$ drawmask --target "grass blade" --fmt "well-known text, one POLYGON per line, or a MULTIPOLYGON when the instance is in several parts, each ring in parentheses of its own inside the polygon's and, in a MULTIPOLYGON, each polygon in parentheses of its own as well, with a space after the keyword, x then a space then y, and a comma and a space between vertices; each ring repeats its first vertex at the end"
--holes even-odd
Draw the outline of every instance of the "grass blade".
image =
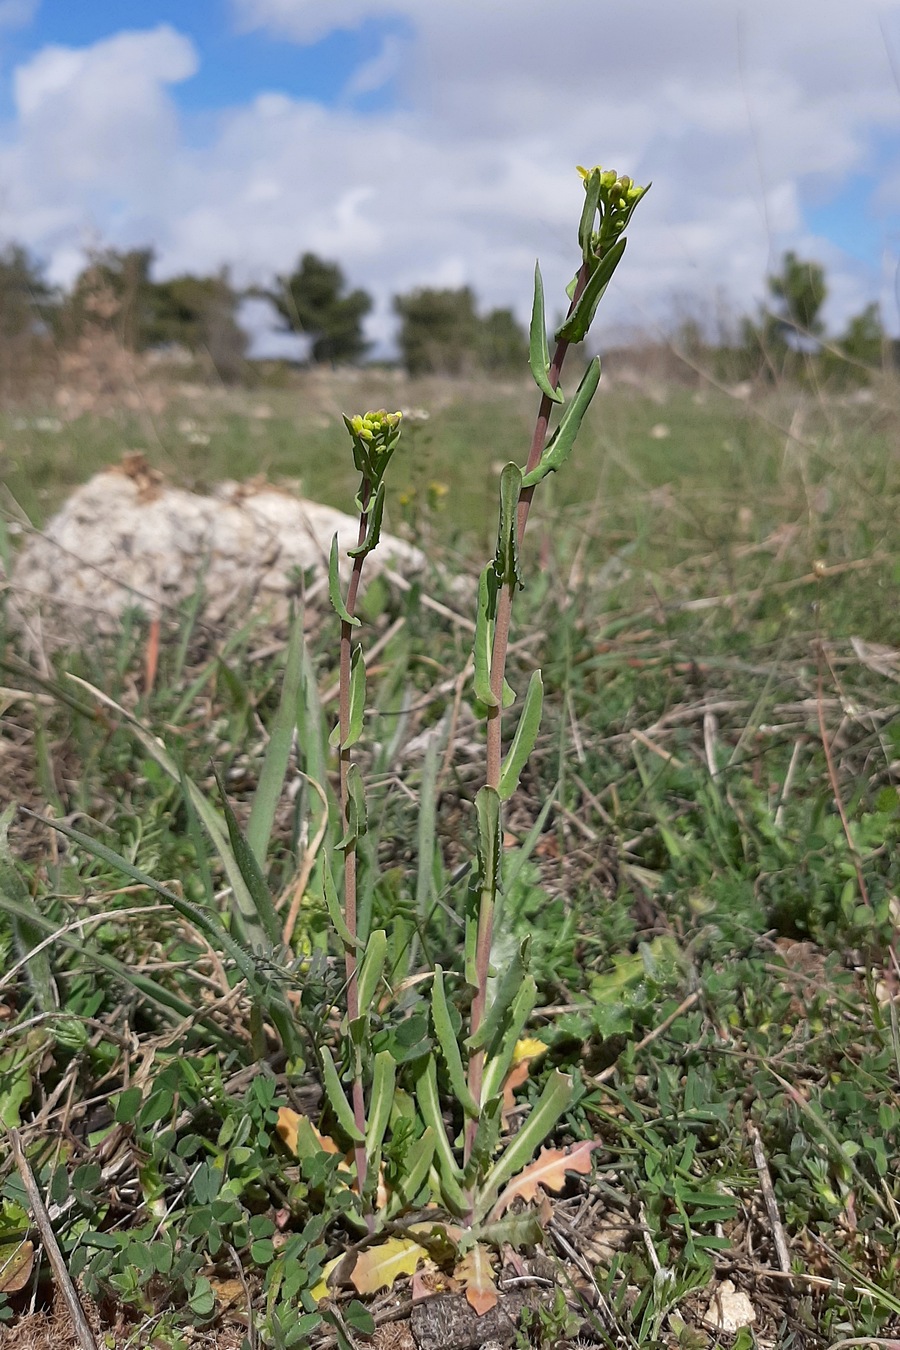
POLYGON ((293 735, 297 718, 297 705, 300 688, 303 644, 303 615, 301 611, 295 615, 291 626, 279 705, 270 730, 270 737, 251 807, 247 828, 247 842, 260 867, 265 865, 275 815, 289 765, 293 735))

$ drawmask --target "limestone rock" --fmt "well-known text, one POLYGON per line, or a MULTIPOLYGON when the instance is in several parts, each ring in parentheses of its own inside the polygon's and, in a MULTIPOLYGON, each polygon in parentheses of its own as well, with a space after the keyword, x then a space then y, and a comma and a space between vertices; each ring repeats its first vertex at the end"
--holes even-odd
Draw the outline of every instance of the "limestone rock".
MULTIPOLYGON (((150 617, 171 615, 202 586, 201 618, 213 626, 251 611, 264 614, 275 625, 285 620, 296 573, 312 569, 324 592, 332 536, 337 533, 344 567, 349 568, 345 550, 357 544, 358 521, 349 515, 262 482, 222 484, 213 495, 203 496, 172 487, 138 455, 131 455, 118 467, 102 472, 76 490, 43 532, 31 535, 16 559, 9 584, 12 621, 44 647, 75 646, 89 635, 114 635, 127 607, 139 607, 150 617)), ((421 570, 426 559, 415 547, 383 532, 377 549, 366 561, 367 576, 386 568, 405 575, 421 570)))
POLYGON ((732 1281, 726 1279, 717 1285, 703 1320, 703 1324, 719 1332, 733 1333, 744 1327, 752 1325, 756 1320, 756 1311, 748 1296, 736 1288, 732 1281))

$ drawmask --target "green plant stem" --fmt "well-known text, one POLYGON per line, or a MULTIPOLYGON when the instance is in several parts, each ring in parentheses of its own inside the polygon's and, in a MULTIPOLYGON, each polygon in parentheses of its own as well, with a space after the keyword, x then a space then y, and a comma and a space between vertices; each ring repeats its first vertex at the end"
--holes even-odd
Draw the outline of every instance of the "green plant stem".
MULTIPOLYGON (((490 682, 497 704, 488 710, 486 748, 486 786, 499 789, 502 754, 502 699, 515 585, 504 584, 499 596, 491 661, 490 682)), ((490 955, 492 943, 496 893, 486 888, 481 892, 476 945, 476 989, 471 1008, 471 1035, 477 1034, 486 1014, 490 955)), ((542 395, 525 472, 530 472, 537 466, 546 443, 553 403, 547 395, 542 395)), ((484 1049, 471 1052, 468 1069, 468 1086, 476 1101, 481 1102, 484 1068, 484 1049)), ((520 545, 524 535, 535 487, 523 488, 518 505, 517 527, 520 545)), ((557 343, 549 374, 550 386, 557 388, 569 342, 563 339, 557 343)), ((468 1162, 477 1127, 477 1121, 469 1121, 466 1126, 464 1153, 468 1162)), ((583 264, 569 309, 571 313, 588 279, 587 267, 583 264)))
MULTIPOLYGON (((360 1016, 356 941, 357 937, 357 843, 354 838, 346 847, 344 865, 344 919, 352 940, 345 948, 345 964, 348 1025, 356 1021, 360 1016)), ((351 761, 350 747, 344 746, 349 734, 350 716, 350 688, 353 626, 344 620, 341 626, 339 677, 340 775, 340 793, 342 817, 345 827, 348 823, 349 790, 348 779, 351 761)), ((359 1072, 355 1072, 351 1091, 354 1122, 364 1136, 366 1122, 363 1084, 359 1072)), ((346 600, 347 612, 354 616, 365 555, 354 558, 346 600)), ((364 1143, 353 1146, 359 1196, 363 1196, 366 1179, 366 1149, 364 1143)), ((371 490, 369 482, 365 481, 362 488, 358 542, 361 546, 366 536, 368 520, 367 508, 371 490)))

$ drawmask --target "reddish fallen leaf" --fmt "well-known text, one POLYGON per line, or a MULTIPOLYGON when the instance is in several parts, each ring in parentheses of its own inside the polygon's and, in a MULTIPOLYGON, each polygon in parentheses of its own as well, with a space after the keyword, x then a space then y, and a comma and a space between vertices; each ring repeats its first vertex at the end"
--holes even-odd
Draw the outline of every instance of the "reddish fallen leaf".
POLYGON ((562 1150, 544 1149, 536 1160, 528 1166, 512 1180, 502 1193, 490 1216, 491 1222, 499 1219, 515 1198, 522 1198, 526 1203, 532 1201, 541 1194, 541 1188, 559 1193, 565 1185, 567 1172, 587 1174, 591 1171, 591 1153, 600 1145, 600 1141, 583 1141, 568 1151, 562 1150))
POLYGON ((464 1286, 466 1299, 478 1316, 482 1316, 495 1307, 498 1301, 498 1292, 494 1280, 493 1269, 487 1247, 479 1243, 474 1246, 457 1265, 454 1274, 456 1279, 464 1286))
POLYGON ((503 1086, 503 1101, 502 1112, 504 1125, 508 1124, 508 1118, 515 1106, 515 1090, 520 1087, 527 1081, 529 1074, 529 1064, 526 1059, 512 1067, 507 1076, 503 1086))

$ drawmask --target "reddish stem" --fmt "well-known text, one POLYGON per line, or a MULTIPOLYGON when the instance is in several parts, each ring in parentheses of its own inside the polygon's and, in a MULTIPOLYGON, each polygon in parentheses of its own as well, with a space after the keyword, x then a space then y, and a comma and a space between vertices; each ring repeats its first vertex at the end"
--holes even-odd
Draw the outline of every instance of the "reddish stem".
MULTIPOLYGON (((345 851, 344 886, 344 918, 353 942, 345 947, 346 996, 348 1024, 353 1024, 360 1016, 356 941, 357 935, 357 842, 353 840, 345 851)), ((341 742, 340 757, 340 793, 342 818, 346 828, 349 823, 349 799, 348 778, 351 760, 349 747, 344 744, 349 734, 350 716, 350 687, 353 625, 342 620, 341 633, 339 675, 339 722, 341 742)), ((351 1086, 352 1108, 357 1129, 364 1135, 366 1125, 364 1091, 361 1077, 356 1073, 351 1086)), ((364 559, 364 555, 354 558, 346 601, 347 612, 354 617, 364 559)), ((358 1190, 361 1200, 364 1192, 367 1170, 365 1143, 354 1146, 358 1190)), ((360 515, 358 545, 362 545, 367 531, 370 486, 367 480, 363 483, 361 500, 363 505, 360 515)), ((371 1230, 374 1221, 370 1215, 367 1221, 371 1230)))
MULTIPOLYGON (((491 662, 490 685, 497 703, 487 713, 486 786, 498 789, 500 781, 502 746, 502 694, 505 678, 514 590, 514 585, 504 585, 499 595, 491 662)), ((471 1035, 476 1034, 484 1019, 487 1009, 487 989, 494 916, 494 897, 481 893, 476 944, 476 989, 471 1008, 471 1035)), ((547 438, 553 402, 547 395, 542 395, 525 472, 531 472, 539 463, 547 438)), ((468 1070, 468 1086, 476 1101, 481 1103, 484 1067, 484 1050, 476 1050, 470 1056, 468 1070)), ((519 501, 517 522, 519 545, 523 538, 534 493, 534 486, 522 490, 519 501)), ((562 368, 569 345, 567 340, 559 340, 549 371, 550 386, 557 389, 562 368)), ((466 1125, 464 1155, 468 1162, 478 1122, 469 1120, 466 1125)), ((582 266, 570 307, 571 312, 588 279, 587 267, 582 266)))

